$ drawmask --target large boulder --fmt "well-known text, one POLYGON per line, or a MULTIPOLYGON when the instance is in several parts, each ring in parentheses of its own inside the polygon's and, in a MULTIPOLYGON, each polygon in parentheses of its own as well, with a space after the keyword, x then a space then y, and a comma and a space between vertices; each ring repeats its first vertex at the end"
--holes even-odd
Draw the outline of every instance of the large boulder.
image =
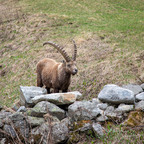
POLYGON ((42 116, 48 113, 52 115, 52 116, 56 116, 58 119, 62 120, 65 116, 65 111, 60 108, 57 106, 49 102, 45 101, 42 101, 38 103, 32 108, 29 109, 29 111, 28 109, 26 113, 30 116, 39 117, 44 117, 42 116))
POLYGON ((75 101, 80 99, 82 96, 82 94, 80 92, 76 91, 72 92, 62 93, 55 93, 43 95, 35 96, 37 97, 32 98, 32 102, 35 104, 41 101, 48 101, 57 105, 61 105, 70 104, 74 103, 75 101))
POLYGON ((100 113, 101 115, 102 110, 100 110, 94 102, 86 101, 76 101, 76 102, 69 106, 68 109, 68 116, 72 118, 73 121, 84 120, 90 120, 96 118, 100 113))
POLYGON ((100 93, 99 92, 98 97, 101 101, 114 104, 127 103, 134 103, 135 98, 134 97, 134 93, 130 90, 123 88, 113 84, 109 84, 105 86, 104 87, 100 93))
POLYGON ((47 90, 43 88, 32 86, 20 86, 20 93, 21 91, 20 97, 20 101, 21 105, 28 107, 30 107, 34 105, 32 101, 30 100, 36 96, 40 95, 47 94, 47 90))

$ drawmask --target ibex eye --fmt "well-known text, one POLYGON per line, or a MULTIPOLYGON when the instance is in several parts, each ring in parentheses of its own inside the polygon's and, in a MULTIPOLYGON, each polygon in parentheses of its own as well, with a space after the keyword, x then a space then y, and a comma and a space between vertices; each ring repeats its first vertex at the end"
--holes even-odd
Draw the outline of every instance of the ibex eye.
POLYGON ((66 66, 70 67, 72 65, 69 64, 66 66))

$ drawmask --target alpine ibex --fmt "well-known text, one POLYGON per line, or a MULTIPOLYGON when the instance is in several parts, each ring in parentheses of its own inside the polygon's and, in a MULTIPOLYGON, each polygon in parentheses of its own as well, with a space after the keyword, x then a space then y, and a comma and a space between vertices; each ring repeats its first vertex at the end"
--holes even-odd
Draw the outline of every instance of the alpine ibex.
POLYGON ((38 62, 37 67, 37 86, 39 87, 43 87, 44 84, 47 90, 47 93, 50 93, 50 88, 52 88, 54 89, 54 93, 58 93, 60 89, 63 92, 67 92, 70 84, 71 79, 71 75, 73 75, 77 74, 78 70, 76 66, 76 59, 77 51, 77 47, 74 40, 73 41, 74 45, 74 49, 72 59, 70 58, 63 48, 58 45, 54 43, 50 42, 49 41, 44 43, 43 46, 47 44, 51 45, 52 46, 58 50, 64 58, 66 60, 61 63, 59 63, 52 59, 46 58, 38 62))

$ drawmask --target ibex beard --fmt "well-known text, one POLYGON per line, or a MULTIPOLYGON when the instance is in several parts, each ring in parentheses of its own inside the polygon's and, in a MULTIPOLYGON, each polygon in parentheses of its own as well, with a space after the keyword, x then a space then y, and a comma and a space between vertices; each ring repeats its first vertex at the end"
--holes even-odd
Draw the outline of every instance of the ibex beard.
POLYGON ((73 75, 77 74, 78 70, 76 64, 77 47, 76 46, 75 41, 73 41, 74 45, 74 50, 72 58, 72 60, 63 49, 63 48, 56 44, 51 42, 46 42, 42 45, 44 45, 48 44, 53 46, 54 47, 61 53, 65 60, 61 63, 59 63, 52 59, 46 58, 38 62, 37 67, 37 85, 38 87, 42 87, 45 86, 47 90, 47 93, 50 93, 50 89, 52 88, 54 89, 54 93, 58 93, 61 89, 63 93, 64 92, 67 92, 71 81, 71 75, 73 75))

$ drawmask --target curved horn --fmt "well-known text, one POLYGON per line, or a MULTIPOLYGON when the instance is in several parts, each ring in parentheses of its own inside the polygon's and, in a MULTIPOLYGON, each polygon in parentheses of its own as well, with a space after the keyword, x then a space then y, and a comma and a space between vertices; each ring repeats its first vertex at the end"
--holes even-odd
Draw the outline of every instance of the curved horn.
POLYGON ((75 41, 73 39, 74 49, 72 58, 75 62, 76 58, 77 52, 77 47, 75 41))
POLYGON ((43 46, 47 44, 48 44, 56 48, 62 55, 67 62, 71 61, 70 60, 70 58, 67 54, 63 48, 64 47, 61 47, 58 45, 52 42, 48 41, 48 42, 43 43, 43 46))

